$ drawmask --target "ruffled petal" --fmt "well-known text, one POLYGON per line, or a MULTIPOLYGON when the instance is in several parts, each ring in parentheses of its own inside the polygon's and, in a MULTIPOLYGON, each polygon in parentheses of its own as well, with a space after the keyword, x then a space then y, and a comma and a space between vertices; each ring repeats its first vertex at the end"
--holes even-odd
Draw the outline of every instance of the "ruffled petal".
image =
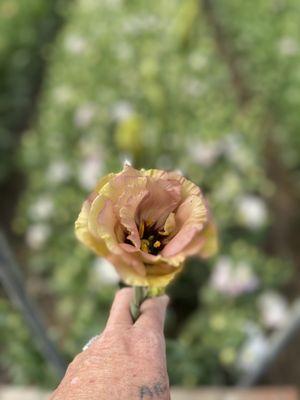
POLYGON ((134 268, 123 259, 117 256, 109 256, 108 259, 115 267, 124 282, 129 285, 136 286, 142 286, 154 288, 162 288, 168 285, 168 284, 182 269, 183 265, 181 265, 177 268, 175 268, 166 263, 164 263, 153 265, 146 265, 146 274, 143 276, 136 271, 134 268))
POLYGON ((148 193, 146 186, 147 181, 145 177, 140 177, 129 181, 119 201, 116 205, 116 208, 119 208, 118 212, 119 214, 121 224, 125 227, 129 234, 126 239, 130 240, 138 249, 141 245, 141 241, 139 233, 136 222, 136 217, 137 209, 141 202, 145 197, 148 193))
POLYGON ((103 257, 107 256, 108 252, 107 246, 103 240, 99 238, 92 235, 88 228, 88 218, 90 209, 90 205, 89 201, 84 201, 81 211, 75 223, 75 232, 76 236, 79 240, 81 242, 86 246, 92 250, 98 255, 103 257))
POLYGON ((138 214, 138 218, 139 222, 144 221, 151 225, 153 224, 157 229, 163 226, 168 216, 179 204, 181 200, 181 196, 180 192, 181 190, 180 186, 176 180, 168 181, 160 179, 161 180, 148 180, 147 187, 148 191, 148 195, 142 200, 139 206, 138 214))
POLYGON ((140 170, 147 176, 149 176, 156 180, 160 179, 169 180, 175 180, 180 184, 181 188, 181 194, 183 198, 184 199, 189 196, 191 195, 202 196, 200 188, 192 182, 181 175, 178 172, 174 171, 168 172, 160 170, 154 169, 151 169, 147 170, 140 170))
POLYGON ((217 253, 219 244, 218 243, 218 237, 216 225, 212 222, 210 221, 206 226, 203 232, 202 231, 202 236, 204 240, 204 243, 199 252, 199 256, 203 258, 208 258, 213 256, 217 253))
POLYGON ((191 242, 196 234, 203 229, 207 221, 207 216, 208 212, 205 204, 199 196, 192 195, 187 198, 179 207, 175 215, 177 233, 164 248, 161 253, 163 257, 172 257, 183 251, 186 246, 191 242))

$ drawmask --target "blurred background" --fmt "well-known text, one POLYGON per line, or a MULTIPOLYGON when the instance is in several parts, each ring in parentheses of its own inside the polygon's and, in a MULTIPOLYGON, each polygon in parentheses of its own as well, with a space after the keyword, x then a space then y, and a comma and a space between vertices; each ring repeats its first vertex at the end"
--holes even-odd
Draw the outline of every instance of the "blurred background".
POLYGON ((166 325, 168 366, 171 384, 180 386, 237 385, 249 376, 258 374, 252 383, 279 384, 300 384, 299 350, 300 334, 289 335, 287 326, 295 319, 295 309, 300 292, 299 200, 300 188, 300 2, 296 0, 255 0, 251 1, 181 0, 0 0, 0 216, 2 235, 0 250, 1 278, 4 285, 0 287, 0 382, 51 387, 58 382, 60 369, 81 349, 88 339, 103 329, 118 280, 113 268, 103 260, 95 257, 74 239, 73 225, 83 200, 103 173, 120 170, 125 159, 130 159, 135 167, 177 169, 201 186, 208 197, 220 231, 221 245, 219 255, 209 262, 190 261, 181 277, 167 289, 172 299, 166 325), (289 339, 263 371, 257 372, 268 355, 274 352, 274 338, 283 333, 289 339), (45 328, 32 332, 31 301, 37 305, 45 328), (9 277, 13 257, 19 265, 22 278, 9 277), (51 339, 56 358, 42 347, 51 339), (7 257, 9 245, 13 254, 7 257))

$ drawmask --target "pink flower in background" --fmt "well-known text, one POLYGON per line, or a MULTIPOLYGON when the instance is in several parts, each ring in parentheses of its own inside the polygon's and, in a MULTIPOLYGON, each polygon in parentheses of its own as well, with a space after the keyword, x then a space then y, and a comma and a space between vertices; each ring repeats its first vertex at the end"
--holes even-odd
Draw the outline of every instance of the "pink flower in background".
POLYGON ((229 296, 237 296, 241 294, 254 291, 259 285, 259 281, 258 279, 252 270, 250 265, 246 263, 241 261, 236 264, 235 265, 229 257, 221 256, 214 268, 211 278, 211 286, 216 290, 220 292, 229 296))
POLYGON ((126 164, 119 174, 110 174, 101 179, 92 193, 84 203, 79 216, 75 224, 75 229, 78 239, 97 254, 106 258, 113 264, 123 280, 128 284, 138 286, 148 286, 157 288, 166 286, 181 269, 187 256, 196 255, 203 257, 208 257, 217 251, 217 239, 216 230, 205 200, 199 188, 182 176, 174 172, 167 172, 160 170, 137 170, 126 164))

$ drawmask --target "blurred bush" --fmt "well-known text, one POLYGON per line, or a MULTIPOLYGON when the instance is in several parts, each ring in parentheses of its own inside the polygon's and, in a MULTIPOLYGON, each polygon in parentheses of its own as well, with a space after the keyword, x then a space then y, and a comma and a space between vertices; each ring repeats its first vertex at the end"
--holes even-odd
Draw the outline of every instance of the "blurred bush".
POLYGON ((22 130, 27 129, 32 113, 32 109, 40 82, 42 69, 47 53, 47 46, 56 29, 59 20, 57 11, 58 1, 20 0, 0 0, 0 113, 1 117, 0 126, 0 184, 4 180, 14 167, 16 162, 13 151, 22 130))
MULTIPOLYGON (((74 241, 73 226, 83 199, 103 173, 119 170, 125 157, 132 159, 135 166, 182 170, 184 174, 200 185, 208 196, 220 231, 221 247, 219 257, 208 263, 192 260, 180 278, 169 290, 172 300, 167 323, 169 373, 172 385, 222 384, 236 382, 241 373, 254 367, 268 348, 268 335, 282 326, 288 314, 288 301, 277 291, 290 276, 290 267, 285 251, 287 228, 293 210, 286 211, 286 201, 293 198, 299 172, 299 156, 298 113, 300 97, 296 89, 299 78, 299 3, 295 0, 274 0, 246 2, 178 1, 127 2, 119 0, 79 0, 73 5, 65 28, 57 39, 39 108, 38 122, 23 138, 22 158, 28 181, 28 189, 22 200, 16 225, 18 230, 25 233, 30 252, 31 291, 42 302, 48 295, 52 307, 44 307, 51 325, 51 332, 68 358, 72 357, 88 339, 103 327, 116 284, 117 278, 107 263, 96 258, 74 241)), ((19 358, 19 366, 26 378, 26 364, 19 358)), ((3 357, 13 357, 8 349, 3 357)), ((42 381, 37 373, 34 380, 42 381)))

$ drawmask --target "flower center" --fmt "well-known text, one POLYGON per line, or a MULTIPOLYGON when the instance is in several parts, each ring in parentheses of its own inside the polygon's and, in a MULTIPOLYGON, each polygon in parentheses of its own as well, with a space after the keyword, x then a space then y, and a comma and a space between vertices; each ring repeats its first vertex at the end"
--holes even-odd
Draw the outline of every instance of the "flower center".
POLYGON ((141 240, 141 250, 148 253, 153 255, 157 255, 163 248, 165 244, 165 241, 166 237, 161 234, 158 230, 154 228, 154 226, 151 221, 142 221, 140 224, 139 229, 139 233, 141 240))

